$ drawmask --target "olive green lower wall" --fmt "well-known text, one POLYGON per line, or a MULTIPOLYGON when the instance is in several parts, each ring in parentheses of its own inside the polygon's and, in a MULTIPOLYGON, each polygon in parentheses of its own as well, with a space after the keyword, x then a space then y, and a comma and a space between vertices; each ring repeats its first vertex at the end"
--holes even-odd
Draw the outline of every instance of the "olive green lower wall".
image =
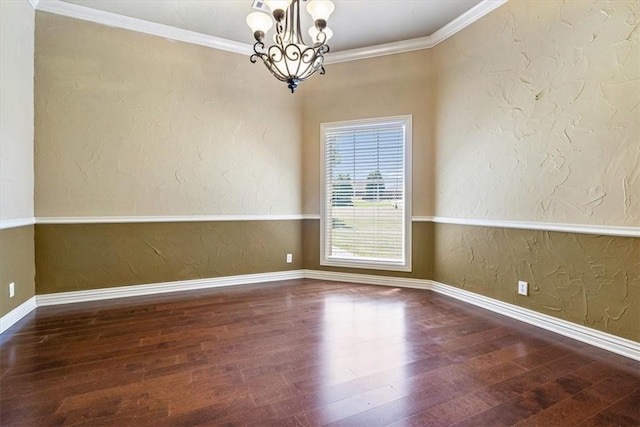
POLYGON ((36 281, 36 294, 42 294, 196 279, 301 269, 302 263, 301 220, 284 221, 173 222, 163 223, 91 224, 54 225, 38 224, 35 229, 36 281), (286 253, 292 253, 294 263, 286 264, 286 253))
POLYGON ((10 229, 0 230, 0 317, 5 315, 35 295, 34 278, 35 274, 34 257, 34 226, 26 226, 10 229), (14 298, 9 298, 9 286, 11 282, 15 283, 15 294, 14 298))
POLYGON ((609 333, 618 336, 640 342, 640 239, 559 232, 538 231, 417 222, 413 222, 413 271, 409 273, 324 267, 319 265, 320 220, 305 220, 303 226, 304 268, 308 269, 429 279, 609 333), (517 280, 527 281, 529 285, 529 297, 517 295, 517 280))
MULTIPOLYGON (((640 239, 619 237, 419 222, 413 222, 412 273, 319 266, 320 220, 311 220, 166 223, 37 225, 35 229, 36 293, 41 294, 185 280, 302 269, 429 279, 629 339, 640 342, 640 239), (529 281, 529 297, 517 295, 517 280, 529 281), (294 263, 286 264, 285 253, 294 254, 294 263)), ((3 314, 33 296, 33 264, 33 226, 0 231, 1 266, 3 287, 11 280, 16 282, 18 296, 10 301, 3 297, 1 309, 3 314)))
POLYGON ((434 280, 506 302, 632 340, 640 342, 640 238, 631 238, 567 233, 442 224, 435 224, 435 259, 434 280), (529 296, 517 295, 517 280, 527 281, 529 285, 529 296))
POLYGON ((304 268, 312 270, 331 271, 360 274, 373 274, 397 277, 403 277, 423 279, 430 279, 433 275, 433 261, 434 257, 433 250, 433 230, 434 224, 429 222, 414 222, 412 225, 412 272, 404 272, 380 270, 371 270, 321 266, 320 263, 320 220, 316 219, 309 219, 303 221, 304 268))

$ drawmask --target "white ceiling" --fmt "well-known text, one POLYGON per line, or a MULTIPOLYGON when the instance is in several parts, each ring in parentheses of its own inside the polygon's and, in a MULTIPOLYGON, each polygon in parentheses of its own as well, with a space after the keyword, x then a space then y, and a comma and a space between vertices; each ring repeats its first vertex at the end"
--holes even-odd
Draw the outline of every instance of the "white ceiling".
MULTIPOLYGON (((336 8, 329 20, 329 26, 334 32, 334 36, 329 42, 332 52, 372 46, 422 37, 429 36, 482 1, 478 0, 334 0, 336 8)), ((243 43, 254 44, 252 34, 245 22, 246 15, 252 11, 252 0, 63 0, 66 2, 130 17, 243 43)), ((311 17, 304 11, 303 27, 306 35, 306 29, 312 25, 311 17)))

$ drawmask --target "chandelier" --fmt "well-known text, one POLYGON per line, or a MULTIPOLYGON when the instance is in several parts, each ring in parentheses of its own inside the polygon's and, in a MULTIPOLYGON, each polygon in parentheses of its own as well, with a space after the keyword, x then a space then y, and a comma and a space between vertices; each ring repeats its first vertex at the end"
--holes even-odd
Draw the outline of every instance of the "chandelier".
POLYGON ((314 25, 308 30, 313 44, 307 45, 304 41, 301 30, 300 15, 300 3, 307 0, 265 0, 266 5, 271 9, 276 25, 276 33, 273 38, 274 44, 265 49, 264 38, 273 25, 273 20, 267 13, 254 11, 248 15, 246 20, 255 37, 254 51, 249 60, 254 63, 261 59, 269 71, 279 80, 288 84, 288 88, 293 93, 300 82, 305 81, 317 72, 325 73, 323 65, 325 54, 329 52, 329 46, 325 43, 332 37, 332 32, 327 26, 328 17, 335 9, 333 2, 329 0, 312 0, 307 3, 307 10, 314 20, 314 25))

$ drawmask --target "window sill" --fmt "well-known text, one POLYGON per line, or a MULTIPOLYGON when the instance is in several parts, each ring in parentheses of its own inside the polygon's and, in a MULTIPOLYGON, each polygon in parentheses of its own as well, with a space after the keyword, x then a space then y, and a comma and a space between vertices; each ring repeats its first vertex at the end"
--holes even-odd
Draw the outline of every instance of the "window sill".
POLYGON ((392 271, 405 272, 412 272, 411 263, 377 262, 347 259, 341 258, 343 259, 321 259, 320 264, 322 266, 348 268, 392 271))

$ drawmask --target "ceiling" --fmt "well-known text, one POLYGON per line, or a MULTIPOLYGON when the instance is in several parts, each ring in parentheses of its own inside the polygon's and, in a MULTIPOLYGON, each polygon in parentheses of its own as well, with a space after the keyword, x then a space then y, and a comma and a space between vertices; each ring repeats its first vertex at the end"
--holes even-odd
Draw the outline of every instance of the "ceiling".
MULTIPOLYGON (((429 36, 473 7, 479 4, 480 0, 333 0, 336 7, 328 22, 335 35, 329 42, 332 52, 375 46, 382 44, 429 36)), ((252 0, 63 0, 66 2, 104 11, 243 43, 254 44, 253 36, 245 21, 246 15, 252 11, 252 0)), ((309 28, 312 24, 311 17, 304 11, 303 29, 309 28)))

